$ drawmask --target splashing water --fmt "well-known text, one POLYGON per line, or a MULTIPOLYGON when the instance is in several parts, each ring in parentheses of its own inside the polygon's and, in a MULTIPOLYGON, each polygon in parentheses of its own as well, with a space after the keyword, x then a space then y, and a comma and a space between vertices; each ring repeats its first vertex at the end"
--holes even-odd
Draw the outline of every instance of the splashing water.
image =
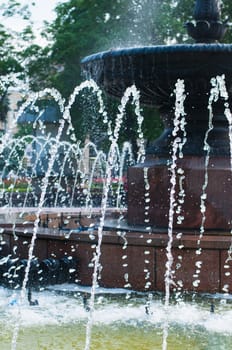
MULTIPOLYGON (((216 79, 212 79, 211 82, 212 86, 213 86, 210 93, 209 104, 208 103, 209 117, 208 128, 205 134, 204 141, 204 151, 206 151, 204 168, 205 170, 204 178, 204 182, 202 188, 202 193, 200 199, 200 210, 202 217, 201 221, 199 238, 197 242, 199 248, 196 251, 196 255, 200 257, 202 250, 200 246, 201 240, 203 236, 205 230, 204 225, 205 227, 206 215, 206 207, 205 203, 207 198, 207 192, 206 192, 208 184, 208 168, 210 156, 210 146, 208 143, 208 138, 209 134, 213 129, 213 115, 212 104, 218 100, 219 96, 219 92, 216 79)), ((199 260, 196 264, 196 270, 193 276, 194 280, 193 281, 193 286, 196 287, 201 283, 199 278, 202 264, 199 260)))
POLYGON ((185 142, 186 137, 185 132, 183 128, 185 124, 182 117, 185 115, 184 108, 184 102, 185 98, 184 91, 184 83, 182 80, 178 80, 176 87, 176 105, 174 123, 173 135, 174 139, 173 143, 172 158, 170 169, 171 175, 170 184, 171 182, 170 199, 169 219, 168 234, 168 244, 166 249, 167 251, 167 260, 165 278, 165 294, 166 296, 165 301, 165 305, 168 306, 170 295, 170 286, 173 282, 172 271, 172 267, 173 259, 171 251, 172 250, 173 234, 173 223, 175 211, 174 212, 175 204, 176 182, 176 177, 178 154, 182 157, 182 148, 185 142), (179 131, 183 131, 183 137, 179 136, 179 131))
MULTIPOLYGON (((20 325, 21 315, 21 304, 24 299, 26 294, 26 286, 28 281, 31 262, 33 258, 33 252, 37 235, 39 225, 40 217, 41 212, 44 201, 46 189, 48 185, 49 177, 51 173, 54 162, 57 149, 57 144, 54 144, 51 150, 51 161, 49 165, 48 171, 45 178, 43 180, 41 195, 40 200, 36 214, 36 218, 34 224, 33 233, 30 246, 28 252, 28 260, 27 265, 25 271, 25 275, 22 287, 19 301, 18 314, 18 319, 16 323, 13 331, 12 344, 12 350, 17 350, 17 342, 19 329, 20 325)), ((57 141, 59 141, 63 130, 64 124, 64 120, 61 120, 59 128, 57 137, 57 141)), ((57 94, 55 94, 54 98, 57 98, 57 94)), ((60 97, 58 94, 59 100, 60 102, 60 97)), ((61 100, 61 104, 63 108, 63 105, 61 100)))
MULTIPOLYGON (((127 88, 121 101, 121 104, 118 108, 119 112, 116 119, 114 132, 110 138, 111 144, 106 167, 106 180, 105 185, 103 190, 103 194, 101 206, 101 216, 100 223, 98 229, 98 241, 95 254, 94 261, 94 267, 92 279, 92 285, 90 301, 90 311, 87 325, 86 330, 86 337, 85 350, 90 350, 91 337, 93 322, 94 308, 95 300, 95 296, 97 285, 99 270, 101 267, 100 265, 101 247, 103 235, 104 223, 106 212, 107 200, 110 186, 111 182, 112 172, 115 162, 115 157, 117 148, 117 144, 122 123, 125 112, 126 106, 131 96, 132 96, 133 100, 132 102, 135 106, 135 114, 137 115, 138 119, 139 130, 141 139, 142 139, 141 130, 141 126, 143 119, 140 112, 139 101, 139 92, 134 85, 131 87, 127 88)), ((140 142, 142 150, 140 152, 143 156, 145 152, 143 147, 144 143, 140 142)))
MULTIPOLYGON (((229 108, 228 99, 229 98, 225 82, 225 76, 223 75, 211 79, 211 83, 212 87, 210 92, 209 103, 208 102, 209 117, 208 128, 205 135, 204 142, 204 150, 206 151, 205 160, 205 168, 204 183, 202 187, 202 193, 200 199, 200 210, 202 217, 199 238, 197 242, 199 248, 196 251, 197 256, 201 255, 202 250, 200 246, 205 230, 206 212, 207 189, 208 183, 208 169, 210 157, 210 146, 208 142, 208 138, 210 133, 213 129, 213 104, 217 102, 221 98, 225 100, 224 107, 224 114, 227 119, 229 128, 228 132, 230 143, 230 161, 231 173, 232 171, 232 121, 231 112, 229 108)), ((200 281, 199 277, 202 267, 202 263, 200 260, 196 262, 196 268, 195 272, 193 276, 194 277, 193 286, 196 287, 199 285, 200 281)), ((228 252, 228 258, 224 263, 226 264, 230 258, 230 252, 232 252, 232 242, 228 252)), ((223 286, 225 291, 228 289, 228 286, 223 286)))
MULTIPOLYGON (((174 138, 172 152, 172 157, 170 169, 171 175, 170 183, 171 183, 170 195, 170 199, 168 233, 168 243, 166 249, 167 260, 166 264, 165 281, 165 308, 168 308, 169 304, 170 296, 170 286, 174 283, 173 278, 172 266, 173 262, 172 250, 173 236, 173 225, 175 210, 174 210, 176 202, 175 199, 176 190, 177 164, 178 156, 182 158, 182 149, 184 144, 186 140, 185 125, 185 120, 182 118, 185 116, 184 107, 185 93, 184 95, 185 88, 183 80, 178 80, 176 84, 176 91, 175 89, 176 97, 174 127, 172 134, 174 138), (179 136, 181 131, 182 135, 179 136)), ((168 322, 164 323, 163 336, 163 342, 162 349, 166 350, 167 348, 168 326, 168 322)))
MULTIPOLYGON (((146 231, 148 235, 147 241, 146 241, 148 245, 152 243, 152 241, 149 236, 150 234, 151 236, 152 229, 150 225, 149 213, 150 207, 150 187, 148 173, 149 168, 145 167, 144 168, 144 184, 145 192, 144 199, 145 197, 144 209, 145 209, 144 213, 145 219, 144 218, 144 223, 146 227, 146 231)), ((150 288, 151 284, 150 276, 150 272, 148 268, 144 268, 145 276, 145 282, 146 280, 145 286, 145 290, 147 290, 150 288)), ((148 266, 150 262, 150 256, 149 258, 150 253, 149 250, 144 250, 144 254, 148 256, 145 259, 145 267, 146 265, 148 266)))
MULTIPOLYGON (((231 175, 232 173, 232 115, 231 111, 229 107, 228 98, 229 100, 229 95, 226 87, 225 76, 223 75, 221 76, 217 76, 214 82, 215 86, 217 86, 218 90, 218 95, 225 101, 224 104, 224 114, 227 119, 228 123, 229 147, 230 145, 230 165, 231 175)), ((224 269, 227 270, 229 266, 228 262, 232 260, 232 237, 231 239, 231 244, 228 250, 228 254, 226 260, 225 259, 224 269)), ((224 285, 223 290, 227 293, 229 289, 229 285, 227 284, 228 285, 224 285)), ((230 272, 225 271, 225 276, 230 276, 230 272)), ((231 228, 230 234, 232 235, 232 230, 231 228)))
MULTIPOLYGON (((46 190, 49 184, 49 178, 52 173, 53 167, 64 127, 66 120, 70 125, 70 130, 73 130, 71 123, 70 109, 76 98, 82 90, 86 88, 91 89, 97 94, 100 106, 99 113, 103 115, 104 122, 107 123, 107 117, 103 107, 103 102, 101 98, 101 91, 94 81, 86 81, 76 88, 64 110, 63 119, 61 119, 55 143, 52 146, 50 150, 51 157, 46 174, 42 181, 41 194, 36 214, 31 242, 28 252, 28 260, 26 268, 18 306, 18 319, 13 330, 12 345, 12 350, 17 350, 17 342, 20 325, 21 315, 21 302, 25 299, 26 287, 28 281, 31 262, 33 258, 33 253, 38 230, 39 226, 40 218, 45 199, 46 190)), ((118 121, 116 124, 115 132, 110 152, 109 153, 107 175, 107 181, 103 198, 102 213, 102 217, 98 232, 99 241, 96 250, 96 256, 95 267, 93 277, 93 289, 91 303, 91 313, 92 313, 94 302, 94 292, 96 287, 99 265, 100 251, 104 218, 106 209, 107 199, 107 195, 110 184, 111 177, 111 173, 114 163, 114 157, 118 135, 120 129, 125 107, 130 95, 132 93, 135 101, 138 94, 135 88, 132 88, 128 90, 128 96, 124 98, 121 112, 118 116, 118 121)), ((53 97, 58 100, 62 112, 63 110, 63 100, 60 99, 60 96, 56 91, 53 97)), ((34 101, 34 95, 24 104, 24 108, 34 101)), ((42 94, 40 93, 35 96, 40 97, 48 93, 46 89, 42 94)), ((74 134, 72 134, 70 139, 75 140, 74 134)), ((89 347, 87 343, 86 350, 89 347)), ((4 143, 7 139, 6 136, 4 143)), ((89 339, 90 337, 85 338, 89 339)), ((88 326, 87 331, 88 333, 88 326)))

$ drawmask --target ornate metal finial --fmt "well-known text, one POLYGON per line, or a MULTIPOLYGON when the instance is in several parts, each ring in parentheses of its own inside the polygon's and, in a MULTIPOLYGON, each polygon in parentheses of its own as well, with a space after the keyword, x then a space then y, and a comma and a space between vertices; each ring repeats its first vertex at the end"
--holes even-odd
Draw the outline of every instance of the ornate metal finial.
POLYGON ((225 21, 224 23, 220 21, 221 13, 221 0, 196 0, 194 12, 194 21, 186 23, 187 30, 189 35, 194 39, 195 39, 197 43, 213 43, 221 40, 226 32, 228 25, 225 21))

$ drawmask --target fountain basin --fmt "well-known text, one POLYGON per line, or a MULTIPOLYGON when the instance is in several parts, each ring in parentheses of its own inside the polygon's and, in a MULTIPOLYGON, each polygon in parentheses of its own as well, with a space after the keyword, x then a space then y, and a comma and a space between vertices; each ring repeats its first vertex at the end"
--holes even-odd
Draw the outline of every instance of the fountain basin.
MULTIPOLYGON (((226 77, 230 77, 232 72, 232 45, 228 44, 180 44, 178 45, 166 45, 129 48, 113 50, 102 52, 88 56, 82 60, 82 67, 86 77, 94 79, 101 88, 107 93, 118 98, 122 97, 127 87, 135 84, 140 91, 141 99, 141 103, 158 107, 164 110, 168 110, 173 107, 175 98, 173 92, 177 79, 184 79, 186 86, 187 95, 186 103, 189 108, 200 106, 207 107, 209 91, 210 91, 210 79, 215 76, 225 74, 226 77)), ((231 82, 228 82, 230 91, 231 82)))
MULTIPOLYGON (((210 93, 212 88, 211 79, 217 76, 225 76, 228 94, 228 102, 231 103, 232 79, 232 45, 228 44, 179 44, 181 45, 139 47, 105 51, 87 57, 82 60, 82 68, 87 78, 94 79, 101 88, 108 94, 118 98, 122 97, 128 87, 134 84, 139 91, 141 103, 158 109, 164 125, 164 130, 161 136, 147 150, 146 154, 150 154, 169 157, 172 150, 173 138, 172 134, 173 128, 176 83, 178 79, 183 79, 185 86, 185 100, 184 105, 186 125, 187 140, 183 148, 184 155, 191 155, 204 156, 204 138, 208 128, 209 117, 208 108, 210 93)), ((224 101, 220 99, 213 106, 213 121, 214 127, 209 136, 208 142, 211 148, 211 155, 220 156, 229 156, 230 152, 228 137, 228 124, 224 112, 224 101)))

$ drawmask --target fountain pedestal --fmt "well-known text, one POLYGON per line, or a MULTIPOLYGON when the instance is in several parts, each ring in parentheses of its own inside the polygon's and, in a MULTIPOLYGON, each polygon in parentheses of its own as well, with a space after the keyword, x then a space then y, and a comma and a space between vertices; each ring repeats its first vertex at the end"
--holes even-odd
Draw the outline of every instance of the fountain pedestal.
MULTIPOLYGON (((149 156, 144 164, 140 164, 129 169, 128 174, 128 223, 131 225, 141 225, 164 228, 168 227, 169 221, 170 195, 170 171, 167 163, 171 161, 164 158, 149 156), (148 168, 148 181, 150 185, 149 193, 145 190, 144 177, 144 168, 148 168)), ((186 228, 191 229, 199 229, 202 224, 201 199, 206 173, 204 157, 188 156, 177 161, 177 184, 175 190, 176 205, 175 212, 180 206, 180 212, 175 213, 174 218, 174 227, 178 229, 186 228), (178 169, 182 169, 181 174, 178 174, 178 169), (184 191, 184 197, 179 195, 184 191), (183 217, 183 220, 177 218, 183 217)), ((224 230, 228 230, 231 228, 232 178, 229 159, 224 157, 211 157, 207 171, 207 187, 206 189, 207 197, 204 202, 206 209, 205 215, 206 219, 203 227, 207 230, 220 230, 219 234, 224 230)))

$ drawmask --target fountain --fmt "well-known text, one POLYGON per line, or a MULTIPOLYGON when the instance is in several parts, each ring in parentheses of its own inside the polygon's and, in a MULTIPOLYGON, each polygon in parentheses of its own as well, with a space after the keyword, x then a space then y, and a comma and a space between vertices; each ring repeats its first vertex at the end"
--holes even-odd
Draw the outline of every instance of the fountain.
MULTIPOLYGON (((28 198, 34 191, 34 182, 30 180, 21 205, 16 207, 14 197, 10 195, 11 208, 5 200, 0 214, 5 215, 1 228, 1 260, 0 271, 3 285, 12 289, 0 289, 2 300, 8 300, 7 311, 4 303, 0 304, 0 311, 4 317, 2 345, 9 344, 9 324, 14 323, 12 350, 21 347, 25 350, 28 338, 30 350, 36 333, 45 334, 45 345, 40 339, 34 348, 65 348, 63 339, 69 333, 68 348, 78 348, 92 349, 141 348, 148 349, 154 348, 171 349, 198 349, 199 342, 216 350, 223 344, 229 348, 231 340, 230 322, 232 240, 230 209, 232 194, 231 186, 232 156, 231 140, 232 122, 230 107, 231 97, 232 45, 219 44, 228 25, 220 21, 219 1, 196 1, 193 22, 186 23, 187 32, 196 40, 195 44, 156 46, 111 50, 86 57, 81 63, 88 80, 75 90, 67 106, 54 94, 65 119, 59 122, 57 138, 49 137, 40 141, 41 156, 50 149, 50 156, 38 196, 29 205, 28 198), (107 157, 90 143, 84 149, 62 140, 62 131, 71 131, 69 110, 75 98, 84 87, 90 89, 98 96, 99 110, 106 125, 108 121, 98 85, 108 94, 121 99, 114 131, 110 133, 111 147, 107 157), (117 143, 126 105, 131 99, 135 108, 140 138, 139 162, 129 167, 126 185, 122 182, 125 156, 133 164, 131 146, 125 145, 121 162, 116 166, 119 155, 117 143), (164 132, 144 153, 140 103, 158 108, 164 123, 164 132), (103 178, 101 206, 90 190, 96 172, 103 178), (88 171, 89 177, 86 181, 84 156, 89 148, 94 149, 96 161, 88 171), (116 192, 112 190, 111 181, 116 172, 118 182, 116 192), (74 162, 66 179, 65 172, 70 159, 74 162), (54 194, 52 202, 46 207, 48 192, 54 194), (127 206, 121 201, 126 186, 127 206), (26 337, 19 334, 22 319, 26 337), (60 162, 60 148, 66 157, 60 162), (61 172, 57 171, 58 162, 62 165, 61 172), (54 317, 47 320, 47 312, 54 317), (201 298, 198 293, 208 293, 201 298), (24 297, 28 288, 28 300, 24 297), (68 281, 72 284, 60 284, 68 281), (180 333, 180 340, 175 336, 180 333)), ((35 162, 35 174, 40 160, 39 155, 35 162)), ((21 161, 18 169, 24 169, 21 161)), ((10 154, 14 154, 15 144, 10 154)))
MULTIPOLYGON (((92 55, 83 60, 82 64, 88 78, 93 78, 108 94, 118 97, 122 96, 126 88, 134 84, 139 89, 141 102, 158 108, 165 127, 163 134, 147 150, 144 162, 128 169, 128 206, 127 221, 120 224, 129 232, 128 239, 146 245, 150 254, 151 290, 164 290, 165 265, 167 260, 166 249, 168 240, 172 238, 172 282, 174 289, 178 287, 178 280, 184 290, 195 290, 212 292, 230 290, 231 278, 228 273, 228 252, 231 242, 231 185, 231 168, 230 161, 231 155, 229 129, 231 121, 226 112, 231 99, 231 54, 232 46, 218 43, 227 29, 227 24, 220 21, 220 10, 218 1, 196 1, 194 21, 185 24, 190 35, 196 40, 196 44, 188 44, 164 46, 154 46, 113 50, 92 55), (170 229, 170 181, 173 168, 176 183, 173 187, 175 198, 172 227, 170 229), (183 82, 182 99, 178 101, 174 92, 178 80, 183 82), (144 172, 145 170, 149 187, 149 199, 146 213, 146 194, 144 172), (174 104, 178 107, 183 103, 183 111, 175 119, 174 104), (177 158, 174 162, 172 147, 177 142, 177 158), (199 274, 195 273, 196 264, 203 265, 199 274), (179 264, 178 258, 181 251, 181 268, 176 270, 175 266, 179 264), (178 197, 182 194, 183 205, 178 206, 178 197), (210 266, 210 274, 208 269, 203 266, 210 266), (145 244, 149 238, 151 243, 145 244), (210 119, 213 124, 211 128, 210 119), (224 77, 226 82, 224 87, 224 77)), ((142 279, 142 273, 139 279, 131 273, 132 287, 142 279)))
MULTIPOLYGON (((230 60, 232 46, 216 42, 221 39, 228 25, 220 21, 220 9, 217 1, 202 2, 197 0, 194 13, 195 21, 186 23, 187 30, 197 43, 165 46, 154 46, 113 50, 89 56, 83 60, 82 65, 88 78, 92 78, 109 94, 121 98, 127 88, 126 104, 131 96, 140 95, 140 102, 158 108, 165 124, 163 134, 147 149, 145 158, 141 152, 141 162, 129 168, 127 185, 128 189, 128 207, 126 217, 105 222, 100 229, 102 237, 100 258, 103 268, 99 284, 105 287, 128 287, 138 290, 150 290, 165 291, 165 281, 169 281, 169 287, 175 290, 210 292, 230 291, 231 279, 230 275, 231 225, 230 208, 231 194, 231 150, 229 130, 231 126, 229 105, 231 97, 230 75, 232 68, 230 60), (127 249, 126 264, 119 264, 125 255, 122 248, 126 241, 127 249), (210 274, 203 266, 211 266, 210 274)), ((99 232, 94 231, 91 237, 81 230, 77 236, 72 232, 68 235, 69 239, 65 243, 65 251, 70 250, 78 242, 79 280, 82 285, 92 284, 92 245, 98 242, 99 232)), ((57 251, 64 251, 63 232, 50 232, 49 241, 46 230, 40 228, 39 235, 36 234, 36 256, 42 259, 54 256, 62 257, 57 251), (50 240, 57 240, 57 249, 49 249, 50 240), (40 254, 46 250, 50 254, 40 254)), ((65 227, 64 222, 68 220, 59 212, 54 220, 38 216, 40 226, 57 228, 65 227), (49 226, 44 222, 53 221, 49 226)), ((77 165, 71 165, 74 181, 70 184, 65 180, 66 187, 61 189, 61 196, 65 197, 65 191, 77 182, 77 165)), ((47 139, 39 153, 43 155, 51 146, 58 150, 57 141, 50 145, 47 139)), ((23 259, 27 258, 27 248, 21 244, 17 254, 23 259)), ((11 242, 8 235, 13 230, 3 231, 11 251, 15 243, 11 242)), ((24 240, 25 236, 24 229, 17 227, 17 234, 24 240)), ((54 183, 61 187, 61 181, 55 177, 54 183)), ((71 147, 71 151, 80 156, 80 151, 71 147)), ((119 117, 119 125, 112 142, 119 132, 121 122, 119 117)), ((89 87, 97 90, 92 80, 89 87)), ((71 198, 72 204, 76 194, 72 191, 71 198)), ((62 144, 63 153, 70 152, 62 144)), ((29 238, 34 229, 26 231, 29 238)), ((137 115, 142 120, 139 109, 137 105, 137 115)), ((73 229, 78 225, 70 226, 66 228, 73 229)), ((122 104, 121 112, 123 117, 124 109, 122 104)), ((105 213, 98 211, 98 217, 105 213)), ((41 169, 40 162, 35 166, 41 169)), ((67 171, 66 165, 61 172, 67 171)), ((55 169, 50 169, 51 176, 55 169)), ((65 125, 69 119, 66 116, 65 125)), ((100 106, 101 113, 105 113, 100 106)), ((56 205, 58 200, 56 193, 56 205)))

